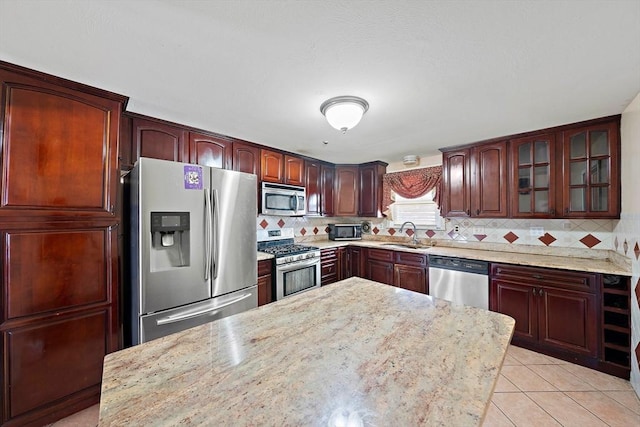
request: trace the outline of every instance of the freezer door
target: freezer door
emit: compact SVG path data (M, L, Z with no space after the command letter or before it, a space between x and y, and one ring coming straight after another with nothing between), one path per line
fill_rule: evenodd
M257 284L257 238L256 229L257 207L257 177L251 174L217 169L211 169L211 194L213 213L211 241L212 265L212 296L218 296Z
M210 177L209 168L200 166L141 157L135 167L139 168L138 185L138 196L140 205L137 213L139 246L138 250L139 268L138 280L140 288L140 314L146 314L204 300L211 297L210 278L206 277L205 222L206 188L210 187Z
M140 342L134 344L142 343L209 322L239 313L257 307L257 285L240 291L204 301L165 311L140 317Z

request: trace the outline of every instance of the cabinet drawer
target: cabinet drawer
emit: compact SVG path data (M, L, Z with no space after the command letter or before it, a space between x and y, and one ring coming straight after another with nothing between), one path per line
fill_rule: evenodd
M394 253L392 250L372 249L368 249L368 258L377 260L393 262L394 258Z
M261 276L270 275L272 271L272 262L271 258L266 260L262 260L258 262L258 268L257 272L258 276Z
M336 263L322 263L321 266L321 277L324 278L330 276L336 276L337 272L337 267Z
M322 249L321 252L321 260L322 262L332 260L330 261L335 261L337 258L338 253L338 249L336 248L333 248L329 249Z
M553 287L563 289L570 289L592 293L596 293L598 289L598 273L591 273L531 267L527 267L504 264L491 264L491 278L508 279L515 280L521 283L525 283L533 285Z
M426 255L419 254L406 252L395 252L395 263L403 264L408 265L413 265L423 267L427 267L427 260Z

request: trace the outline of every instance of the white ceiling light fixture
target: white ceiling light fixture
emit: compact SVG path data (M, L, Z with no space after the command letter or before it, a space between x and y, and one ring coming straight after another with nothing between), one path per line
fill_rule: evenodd
M368 102L361 98L353 96L339 96L330 99L322 103L320 110L327 120L330 125L336 129L340 130L343 134L358 124L369 107Z

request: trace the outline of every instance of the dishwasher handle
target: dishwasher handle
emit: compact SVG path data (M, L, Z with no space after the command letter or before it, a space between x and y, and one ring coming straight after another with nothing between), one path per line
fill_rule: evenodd
M429 268L437 268L472 273L483 275L489 275L489 262L477 260L471 260L463 258L452 257L437 255L429 255Z

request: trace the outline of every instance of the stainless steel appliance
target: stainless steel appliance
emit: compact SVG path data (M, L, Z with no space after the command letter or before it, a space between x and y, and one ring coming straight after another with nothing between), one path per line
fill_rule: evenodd
M429 255L429 295L450 301L455 304L466 305L488 309L489 290L488 269L488 262L436 255Z
M130 344L134 345L256 307L257 303L257 273L255 219L257 215L256 190L256 175L148 158L140 158L126 180L130 210L130 283L127 326Z
M292 227L276 230L257 230L258 251L269 253L275 256L276 285L275 296L277 300L306 291L320 287L321 283L320 251L318 247L294 244L294 233Z
M329 239L334 241L351 240L362 240L362 224L328 224L329 230Z
M262 182L262 214L268 215L289 216L301 216L306 214L306 203L305 188L303 187L265 182Z

